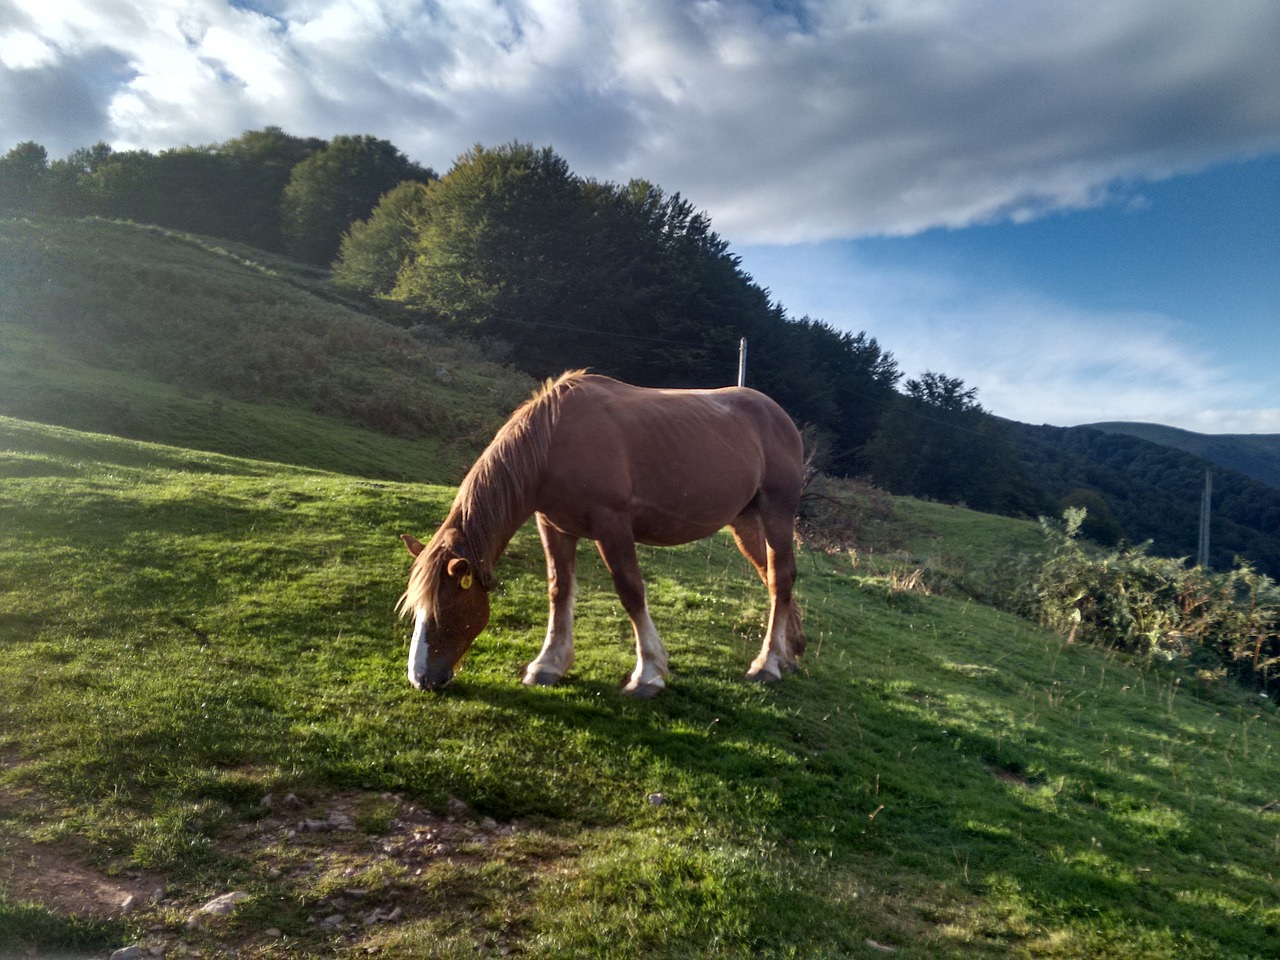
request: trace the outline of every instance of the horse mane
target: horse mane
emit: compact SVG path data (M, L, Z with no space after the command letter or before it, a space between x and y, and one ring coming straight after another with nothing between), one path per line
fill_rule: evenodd
M408 585L397 606L401 617L412 611L425 611L432 615L436 611L441 568L452 558L466 558L481 586L491 592L498 584L491 568L517 527L528 517L526 500L544 470L551 437L564 395L587 374L586 370L572 370L544 382L509 418L464 477L444 522L414 561Z

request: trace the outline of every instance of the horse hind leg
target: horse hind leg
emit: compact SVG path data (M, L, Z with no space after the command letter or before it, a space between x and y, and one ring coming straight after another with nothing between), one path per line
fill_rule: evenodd
M796 572L793 538L793 526L789 516L780 515L768 524L760 512L753 510L739 516L730 524L739 549L755 568L770 593L770 617L760 652L747 672L748 678L765 682L778 680L782 673L796 669L796 659L805 651L806 641L798 603L794 595Z
M546 637L540 653L526 668L522 682L527 685L554 685L564 677L574 661L573 625L576 588L575 570L577 538L568 536L550 525L542 514L537 514L537 524L546 559L549 603L549 616Z

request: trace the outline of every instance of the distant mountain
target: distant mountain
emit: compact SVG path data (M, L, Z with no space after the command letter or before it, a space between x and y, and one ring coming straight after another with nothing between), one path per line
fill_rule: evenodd
M1190 453L1214 464L1240 473L1274 488L1280 489L1280 434L1258 434L1208 435L1156 424L1132 422L1101 422L1087 426L1107 433L1128 435Z
M1118 533L1134 543L1150 541L1155 554L1188 558L1196 556L1205 460L1195 454L1119 431L1108 432L1096 427L1054 427L1009 424L1028 487L1037 492L1057 515L1064 506L1084 505L1101 520L1118 525ZM1280 578L1280 490L1226 467L1215 472L1210 565L1218 569L1230 568L1236 555L1246 557L1272 578Z

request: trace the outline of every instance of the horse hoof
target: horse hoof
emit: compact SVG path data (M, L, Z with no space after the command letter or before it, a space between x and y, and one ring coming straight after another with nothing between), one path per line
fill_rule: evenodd
M531 675L526 675L523 680L524 684L530 686L552 686L557 684L561 678L553 673L546 671L539 671Z
M754 671L750 671L746 674L746 678L753 681L763 683L772 683L781 679L781 674L776 671L762 668Z
M633 687L627 686L623 688L624 695L637 699L651 699L657 696L664 688L663 684L655 683L644 683Z

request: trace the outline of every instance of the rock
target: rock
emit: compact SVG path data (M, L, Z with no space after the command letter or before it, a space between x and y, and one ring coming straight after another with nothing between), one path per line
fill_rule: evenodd
M121 903L121 910L123 914L128 914L134 911L139 904L139 898L135 895L131 894Z
M330 927L334 927L340 924L344 921L345 917L342 913L336 913L327 917L319 923L321 926Z
M110 960L139 960L149 954L140 946L134 945L114 950L110 956Z
M281 930L274 928L269 928L264 931L265 936L271 939L279 939L283 938L283 934Z
M447 808L450 816L458 817L467 815L470 811L470 807L463 801L452 797L448 799Z
M356 827L354 823L347 814L340 810L335 810L331 811L326 822L329 829L346 832L356 831Z
M250 897L246 892L235 891L220 896L204 904L197 912L210 915L227 915L233 912L237 904Z
M649 804L656 807L665 803L665 796L660 792L652 792L647 795L646 799Z

